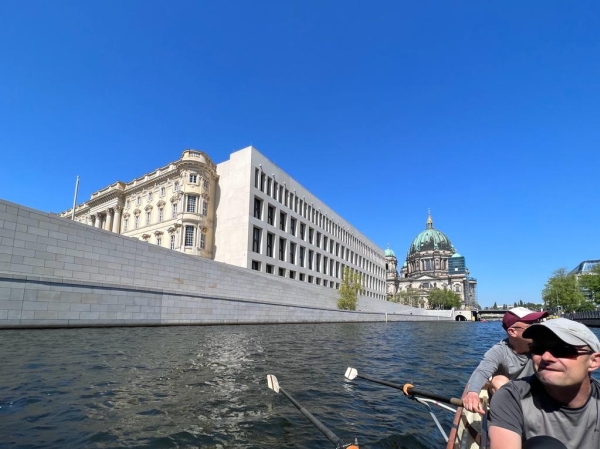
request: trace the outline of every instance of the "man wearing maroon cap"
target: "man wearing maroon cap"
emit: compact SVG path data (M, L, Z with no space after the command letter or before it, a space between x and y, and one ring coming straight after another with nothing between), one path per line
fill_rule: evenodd
M507 338L496 344L486 352L482 360L469 379L467 391L462 399L464 408L472 412L485 413L480 403L479 394L484 385L491 379L492 393L510 380L535 374L531 363L529 346L532 340L523 338L523 332L531 325L548 316L548 312L537 312L521 307L516 307L506 312L501 323L507 334Z

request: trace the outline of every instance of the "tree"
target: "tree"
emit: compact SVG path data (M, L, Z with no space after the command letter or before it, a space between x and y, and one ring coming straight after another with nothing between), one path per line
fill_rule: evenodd
M393 296L392 301L409 306L418 307L420 302L420 290L409 287L407 290L401 291L397 293L397 294Z
M429 291L428 299L430 308L449 309L460 306L462 301L459 295L449 290L442 290L435 288Z
M352 270L348 267L345 267L343 271L343 276L339 291L340 297L337 304L338 308L344 310L356 310L356 306L358 301L358 295L364 292L364 289L362 285L362 277L360 273Z
M496 302L495 301L492 307L493 309L497 309L498 307Z
M594 304L600 305L600 264L596 264L589 274L584 274L579 277L579 283L581 287L584 291L584 295L588 296L596 303Z
M579 287L576 276L572 274L568 274L566 268L560 268L554 272L545 285L542 293L542 297L546 305L546 308L553 311L557 311L561 309L565 312L573 312L581 308L586 300Z

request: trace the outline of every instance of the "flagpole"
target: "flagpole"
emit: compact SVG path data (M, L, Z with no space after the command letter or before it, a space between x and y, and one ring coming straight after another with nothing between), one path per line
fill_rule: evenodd
M74 220L75 214L75 208L77 199L79 183L79 175L77 175L76 182L74 198L73 202L72 213L71 219Z

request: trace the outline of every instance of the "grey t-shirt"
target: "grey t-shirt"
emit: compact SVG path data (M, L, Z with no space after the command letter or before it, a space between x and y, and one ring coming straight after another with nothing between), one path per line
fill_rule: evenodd
M569 449L600 448L600 383L593 379L591 385L592 389L590 398L584 406L579 408L567 408L550 397L535 375L529 378L512 381L496 392L491 401L490 416L490 425L510 430L520 435L525 440L538 435L549 435L559 440Z
M530 357L527 355L516 354L511 348L508 343L508 338L496 344L486 352L482 360L471 376L468 383L468 392L479 392L492 375L503 375L512 380L517 378L530 376L534 373L533 366Z

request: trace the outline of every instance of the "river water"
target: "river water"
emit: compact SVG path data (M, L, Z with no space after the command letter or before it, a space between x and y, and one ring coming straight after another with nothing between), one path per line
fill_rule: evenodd
M406 323L365 323L294 325L216 326L26 330L0 331L0 448L324 448L333 447L283 396L267 389L266 374L276 374L282 387L347 443L356 437L363 448L435 448L445 445L425 407L403 396L399 391L363 381L346 381L343 374L349 365L362 373L400 383L411 382L421 389L457 397L485 350L504 336L500 323L410 322ZM453 415L436 408L443 425L448 429Z

